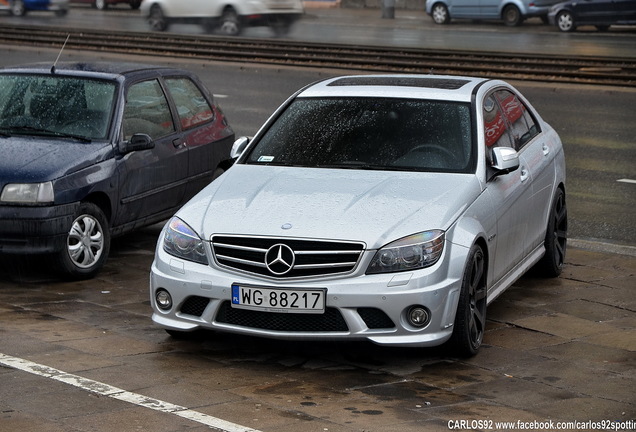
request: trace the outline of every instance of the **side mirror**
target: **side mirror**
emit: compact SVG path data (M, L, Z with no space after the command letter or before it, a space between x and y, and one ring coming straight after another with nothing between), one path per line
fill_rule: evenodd
M519 168L520 164L519 160L519 156L516 150L508 147L496 147L492 149L492 164L491 168L495 171L494 176L507 174L514 171Z
M231 150L230 157L230 158L235 160L236 159L241 155L249 143L250 142L250 138L245 136L238 138L234 143Z
M154 148L155 144L153 140L149 135L141 133L133 135L128 141L124 141L120 143L119 148L121 153L127 153L140 150L145 150Z

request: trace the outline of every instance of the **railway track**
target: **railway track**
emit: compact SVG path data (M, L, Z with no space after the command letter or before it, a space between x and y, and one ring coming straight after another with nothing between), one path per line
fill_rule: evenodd
M440 50L324 44L274 39L251 39L199 35L195 36L169 33L125 32L113 32L85 29L70 29L58 27L12 26L3 25L0 29L0 43L15 45L27 45L61 48L67 39L66 48L71 49L188 58L215 61L226 61L384 72L427 73L458 75L463 74L495 78L566 83L581 83L636 87L636 61L631 59L537 55L516 55L500 53L479 53L467 51Z

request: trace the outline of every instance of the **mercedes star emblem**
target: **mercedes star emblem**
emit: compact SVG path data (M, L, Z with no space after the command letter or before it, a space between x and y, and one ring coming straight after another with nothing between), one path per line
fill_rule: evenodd
M295 262L295 255L292 249L288 246L284 244L276 244L269 248L265 255L265 265L272 274L279 276L283 275L292 270Z

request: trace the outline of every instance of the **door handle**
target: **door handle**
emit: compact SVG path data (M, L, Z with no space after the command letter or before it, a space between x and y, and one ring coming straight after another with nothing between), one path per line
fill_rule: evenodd
M542 149L543 151L544 156L547 156L550 152L550 148L546 145L544 144Z
M173 145L175 148L179 148L183 146L185 146L185 141L181 138L177 138L172 141Z
M528 180L529 176L529 173L527 169L523 168L522 168L520 172L520 179L522 183Z

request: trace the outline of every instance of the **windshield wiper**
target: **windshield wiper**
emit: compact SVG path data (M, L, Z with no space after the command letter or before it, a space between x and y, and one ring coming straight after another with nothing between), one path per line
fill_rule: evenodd
M23 131L34 132L39 134L53 136L57 137L70 138L78 140L84 142L92 142L92 139L88 137L80 135L72 134L56 131L24 125L22 126L18 126L12 127L7 130L16 131Z
M389 170L392 168L382 165L375 165L360 161L343 161L343 162L332 164L324 164L316 165L317 168L324 168L347 169L372 170Z

